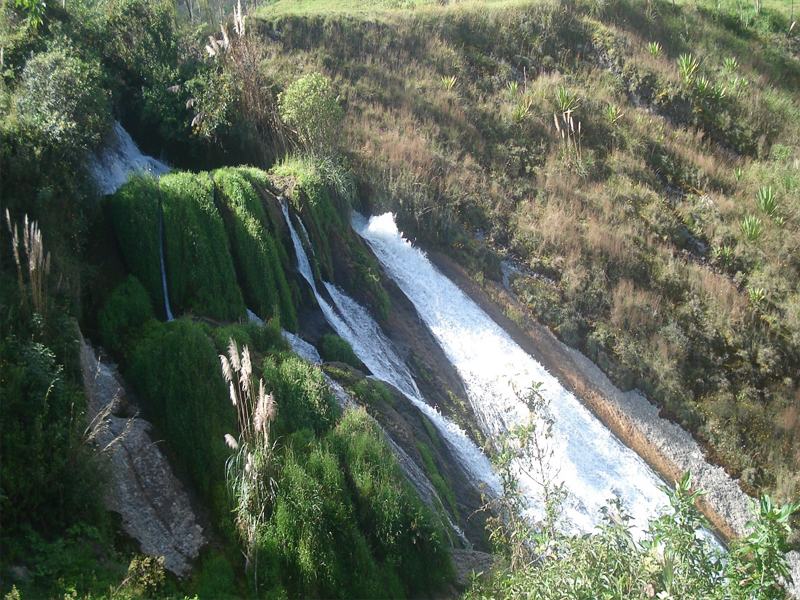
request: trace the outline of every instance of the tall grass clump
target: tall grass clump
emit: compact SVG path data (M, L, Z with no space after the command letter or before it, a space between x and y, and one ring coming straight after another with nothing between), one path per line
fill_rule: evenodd
M760 211L768 216L774 216L779 204L778 199L771 186L760 187L756 196L756 204Z
M363 369L363 363L359 360L348 341L334 334L325 334L320 340L318 344L318 349L323 360L345 363L357 369Z
M134 175L129 182L119 188L115 194L108 199L107 209L115 232L121 247L123 257L129 272L137 277L147 290L159 315L164 317L164 301L159 257L158 216L159 188L156 180L148 176Z
M281 263L276 241L270 233L270 223L260 198L247 176L234 169L215 170L214 179L220 194L219 200L223 214L245 299L250 308L266 321L278 310L282 326L294 332L297 327L297 318L289 287Z
M266 393L263 379L259 379L257 391L254 383L251 359L248 347L244 346L240 356L236 342L230 337L227 355L219 355L223 377L229 388L229 398L237 413L238 440L228 433L224 435L225 442L233 452L226 465L226 476L228 487L235 504L235 521L240 537L246 546L248 561L253 560L256 574L258 571L257 536L276 493L274 443L270 435L271 423L276 419L277 405L273 396Z
M47 283L50 271L50 253L45 251L41 231L36 221L29 221L27 214L23 217L22 226L22 239L20 240L19 230L16 223L12 223L10 212L7 208L5 214L6 222L11 238L14 262L17 270L18 285L20 290L27 289L27 293L22 294L23 307L27 308L30 313L34 312L46 318L48 296ZM20 247L24 250L24 261L21 257ZM27 275L27 285L25 280Z
M164 244L168 286L171 303L177 313L191 313L225 321L231 321L246 317L246 310L240 289L237 283L235 269L223 223L213 201L214 186L207 173L192 174L183 172L166 175L159 180L161 190L164 214Z

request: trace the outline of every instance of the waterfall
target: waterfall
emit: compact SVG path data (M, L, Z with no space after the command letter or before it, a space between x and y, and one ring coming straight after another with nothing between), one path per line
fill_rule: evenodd
M158 219L159 253L162 285L165 305L165 309L167 321L172 321L174 318L171 312L168 296L167 280L166 278L164 254L163 243L163 209L160 189L159 188Z
M353 225L374 251L384 269L410 299L465 382L471 404L488 438L495 439L515 424L526 422L530 414L528 405L515 390L524 390L536 382L541 384L539 391L547 402L554 421L553 432L547 450L552 453L549 466L553 479L564 484L569 494L563 512L567 519L566 529L576 532L589 532L598 524L601 514L600 510L611 498L620 497L638 529L645 529L649 519L656 517L667 503L666 495L656 487L662 483L641 458L622 443L552 375L522 349L484 312L454 284L437 270L422 252L411 245L397 229L393 215L388 213L367 221L358 215L353 216ZM536 498L541 487L518 468L520 479L532 498ZM542 508L535 500L531 505L532 517Z
M298 234L291 220L286 203L280 202L288 226L297 257L299 271L308 282L326 319L338 335L349 342L358 358L367 366L374 376L393 385L407 396L410 401L432 422L460 462L476 483L486 483L488 493L499 494L499 483L488 459L483 453L468 437L463 430L424 401L409 371L368 311L330 283L323 282L325 289L336 306L335 310L318 291L310 264Z
M161 161L141 153L138 147L119 122L115 122L112 142L97 155L90 155L89 159L91 171L101 194L112 194L128 180L131 171L151 174L156 177L169 172L169 167Z

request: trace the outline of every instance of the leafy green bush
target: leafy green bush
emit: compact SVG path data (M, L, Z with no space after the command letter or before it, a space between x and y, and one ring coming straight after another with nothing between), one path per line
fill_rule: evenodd
M135 175L110 198L107 206L113 227L119 241L124 259L130 273L137 277L147 290L158 315L165 317L159 251L158 226L158 202L159 192L158 183L151 177Z
M78 156L96 148L112 123L108 96L102 85L102 77L99 64L86 61L78 57L67 41L55 41L46 52L35 55L26 63L17 97L17 108L23 125L36 132L44 144L56 146L63 152Z
M68 379L51 349L39 343L8 337L0 341L0 398L4 414L0 422L0 448L2 452L0 508L3 514L2 525L3 536L18 534L21 527L30 527L50 535L57 534L77 521L96 517L95 489L98 483L97 465L90 460L90 452L82 437L84 425L81 417L86 400L81 388Z
M318 72L314 72L303 77L291 84L278 98L279 109L281 117L288 126L294 129L307 153L314 155L330 155L334 151L339 125L345 115L333 93L330 80Z
M357 369L363 369L363 365L354 352L348 341L334 334L326 334L319 340L318 349L323 360L333 362L340 362L348 364Z
M214 483L224 481L224 466L228 453L223 442L224 434L236 428L236 413L229 400L228 390L219 374L219 362L216 350L204 327L184 318L168 323L151 321L145 325L131 354L130 363L125 371L126 378L133 386L141 399L146 416L160 428L180 461L188 471L203 496L211 498Z
M154 316L151 302L146 290L139 280L135 276L131 275L120 284L114 290L99 313L97 325L99 335L102 342L111 353L118 354L123 350L125 339L131 329L138 327Z
M229 246L222 220L213 202L214 186L208 174L175 173L162 177L159 181L163 200L165 260L168 280L168 291L174 312L190 312L215 319L230 321L246 317L246 310L237 281Z
M282 268L276 244L269 232L269 222L260 199L247 176L234 169L221 169L214 172L215 181L221 193L221 199L226 208L223 212L245 299L252 309L265 320L271 317L277 307L284 327L295 332L297 328L297 318L288 284Z
M270 358L265 361L263 368L263 377L268 392L274 394L278 407L278 415L274 430L277 437L305 428L312 429L319 435L332 427L338 415L339 410L320 370L299 357L290 356L278 364L275 359Z

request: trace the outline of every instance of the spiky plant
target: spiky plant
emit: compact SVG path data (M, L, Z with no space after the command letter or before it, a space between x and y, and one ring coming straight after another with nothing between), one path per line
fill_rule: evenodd
M571 113L577 109L579 102L576 93L568 89L561 83L556 90L555 97L556 108L563 114Z
M603 119L611 125L613 126L617 124L624 114L619 107L614 104L608 103L603 112Z
M728 74L732 74L738 70L739 66L738 60L734 57L729 57L724 60L723 65L725 70Z
M444 87L448 92L451 91L456 84L458 79L454 74L453 76L442 76L442 83Z
M677 60L680 74L685 84L688 86L694 83L699 69L699 61L690 54L681 54Z
M236 523L239 534L246 546L248 562L254 561L257 569L257 533L265 519L266 511L274 499L277 488L273 453L274 445L270 437L270 427L277 414L277 406L272 395L266 393L263 380L259 379L257 392L253 384L252 367L249 350L245 345L240 356L236 342L231 338L229 342L228 355L219 355L223 376L229 386L229 397L237 412L239 435L238 440L229 434L224 435L225 442L233 452L226 465L226 477L229 490L236 504Z
M662 49L661 45L657 42L649 42L647 46L648 51L652 57L656 58L661 55Z
M518 83L515 79L511 81L507 82L507 88L512 95L516 95L517 92L519 87Z
M756 205L763 213L769 216L773 216L778 206L778 201L777 196L772 190L771 186L766 186L760 188L756 196Z
M763 232L761 219L753 215L746 215L740 224L741 231L747 241L754 242L758 240Z

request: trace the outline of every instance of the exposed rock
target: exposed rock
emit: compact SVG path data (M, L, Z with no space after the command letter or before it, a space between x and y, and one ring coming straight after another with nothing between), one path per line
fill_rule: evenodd
M463 589L469 586L474 576L479 574L488 575L494 566L495 558L492 554L488 554L480 551L452 549L451 556L456 572L456 579L457 585Z
M91 346L81 339L81 362L85 388L89 401L87 419L91 425L92 439L98 451L107 456L107 471L110 483L105 502L107 509L119 513L125 532L139 541L143 552L152 556L164 556L165 568L180 577L189 576L192 563L207 540L190 503L189 497L150 435L151 424L137 417L115 416L129 413L136 408L125 392L121 379L112 365L98 362Z

